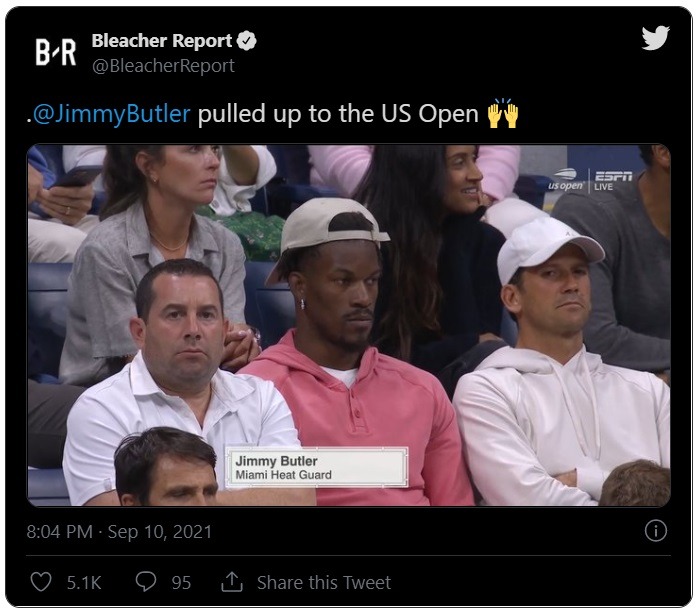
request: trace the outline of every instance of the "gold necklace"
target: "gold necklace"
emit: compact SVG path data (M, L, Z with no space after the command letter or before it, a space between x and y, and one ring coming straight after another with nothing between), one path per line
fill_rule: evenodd
M149 231L151 238L160 246L166 250L171 252L175 252L179 250L186 245L189 240L189 232L183 243L176 247L171 248L163 244L153 233Z

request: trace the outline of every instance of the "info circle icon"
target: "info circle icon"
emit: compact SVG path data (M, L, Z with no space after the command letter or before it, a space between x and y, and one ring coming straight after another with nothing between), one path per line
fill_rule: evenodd
M668 530L666 524L662 521L658 519L653 519L646 524L645 529L645 534L648 540L655 542L660 542L666 538Z

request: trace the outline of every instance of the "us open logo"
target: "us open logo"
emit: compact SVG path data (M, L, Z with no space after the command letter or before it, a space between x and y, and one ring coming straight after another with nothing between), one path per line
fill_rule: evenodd
M55 58L60 57L61 66L71 65L75 67L76 63L74 55L76 48L75 40L68 38L61 39L60 44L53 48L49 40L42 38L37 38L35 45L35 62L36 66L43 66L47 65Z
M561 179L572 181L576 179L577 175L577 171L572 168L565 168L558 171L553 175Z
M577 178L577 171L572 168L563 168L553 174L556 178L564 181L556 181L550 182L547 189L550 191L565 191L579 189L583 188L583 182L579 181L577 182L573 181Z

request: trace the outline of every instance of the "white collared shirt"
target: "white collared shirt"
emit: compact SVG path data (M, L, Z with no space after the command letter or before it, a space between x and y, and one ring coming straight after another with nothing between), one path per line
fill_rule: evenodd
M179 397L165 394L153 380L140 353L117 374L86 390L74 404L67 421L67 436L63 460L63 468L72 505L81 505L98 495L115 489L114 452L123 438L155 426L170 426L202 436L214 449L217 455L216 474L220 489L224 487L225 445L247 445L298 448L300 444L290 411L284 399L271 383L250 375L236 375L219 369L212 379L212 396L202 427L185 401Z

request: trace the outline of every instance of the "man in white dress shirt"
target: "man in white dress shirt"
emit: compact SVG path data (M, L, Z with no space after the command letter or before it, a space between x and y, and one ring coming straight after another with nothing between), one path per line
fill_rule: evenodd
M219 505L315 505L315 489L263 488L225 490L225 445L253 445L263 447L301 447L288 405L272 384L250 375L237 375L219 369L228 322L224 317L222 292L211 271L202 263L189 259L164 261L149 271L139 284L136 295L137 316L130 320L130 330L139 350L134 360L113 376L88 389L75 403L68 417L63 466L72 505L119 505L115 482L114 453L123 438L155 426L170 426L202 436L214 449L217 456L216 473L220 488L216 498Z

